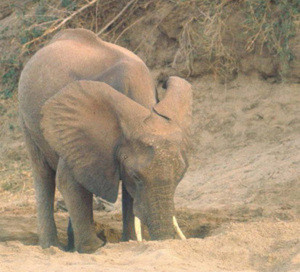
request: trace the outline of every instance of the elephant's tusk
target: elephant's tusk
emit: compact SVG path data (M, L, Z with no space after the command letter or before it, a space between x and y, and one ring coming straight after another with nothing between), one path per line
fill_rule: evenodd
M182 232L178 224L177 220L175 216L173 216L173 224L176 232L182 240L186 240L186 238L184 234Z
M141 242L142 240L142 236L141 223L140 219L137 217L135 217L134 220L135 231L137 239L137 241Z

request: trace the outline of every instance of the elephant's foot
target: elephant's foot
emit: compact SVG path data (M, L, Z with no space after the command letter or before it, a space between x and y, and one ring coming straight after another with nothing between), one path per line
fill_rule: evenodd
M43 249L48 248L52 246L60 248L62 250L64 250L63 246L59 242L57 236L53 237L52 237L46 236L48 237L39 237L39 244Z
M122 241L125 242L132 240L136 240L135 230L133 228L129 229L131 228L123 228L122 237Z
M136 240L136 237L134 232L130 233L131 234L125 233L123 231L121 241L123 242L127 242L132 240Z
M79 252L80 253L92 253L94 252L101 247L105 245L105 243L101 240L98 238L94 239L93 239L86 241L83 243L76 245L75 246L75 250Z

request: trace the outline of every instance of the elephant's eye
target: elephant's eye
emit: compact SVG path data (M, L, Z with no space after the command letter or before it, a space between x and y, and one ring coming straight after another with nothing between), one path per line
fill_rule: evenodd
M133 178L135 182L137 185L141 185L142 184L142 180L141 177L140 179L138 175L134 174L133 173Z

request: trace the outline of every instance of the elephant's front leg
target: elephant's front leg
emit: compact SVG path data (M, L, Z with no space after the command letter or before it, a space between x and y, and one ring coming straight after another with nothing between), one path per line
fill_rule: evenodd
M86 190L83 186L76 182L70 173L68 168L60 158L57 173L57 186L61 193L66 203L67 208L69 212L71 220L74 233L75 246L75 250L81 253L92 253L100 247L104 245L103 241L98 238L96 234L95 224L93 220L92 197L92 193Z
M123 227L122 240L124 241L135 240L136 238L134 226L134 222L133 203L133 199L128 192L124 184L122 182L122 211L123 223Z

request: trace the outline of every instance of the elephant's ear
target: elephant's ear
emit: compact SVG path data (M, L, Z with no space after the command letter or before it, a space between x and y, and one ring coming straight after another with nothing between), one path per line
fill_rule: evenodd
M164 97L159 103L154 106L154 109L158 114L176 122L177 122L180 127L187 132L191 126L192 120L192 89L190 84L185 80L181 78L173 76L169 78L166 84L166 92Z
M42 116L41 127L45 138L56 152L67 164L73 174L75 179L87 189L91 192L109 201L113 202L117 199L119 181L120 177L118 164L116 156L116 148L122 136L124 129L128 131L137 129L138 124L150 115L150 111L117 91L105 83L92 81L76 81L68 85L51 98L47 100L42 109Z

